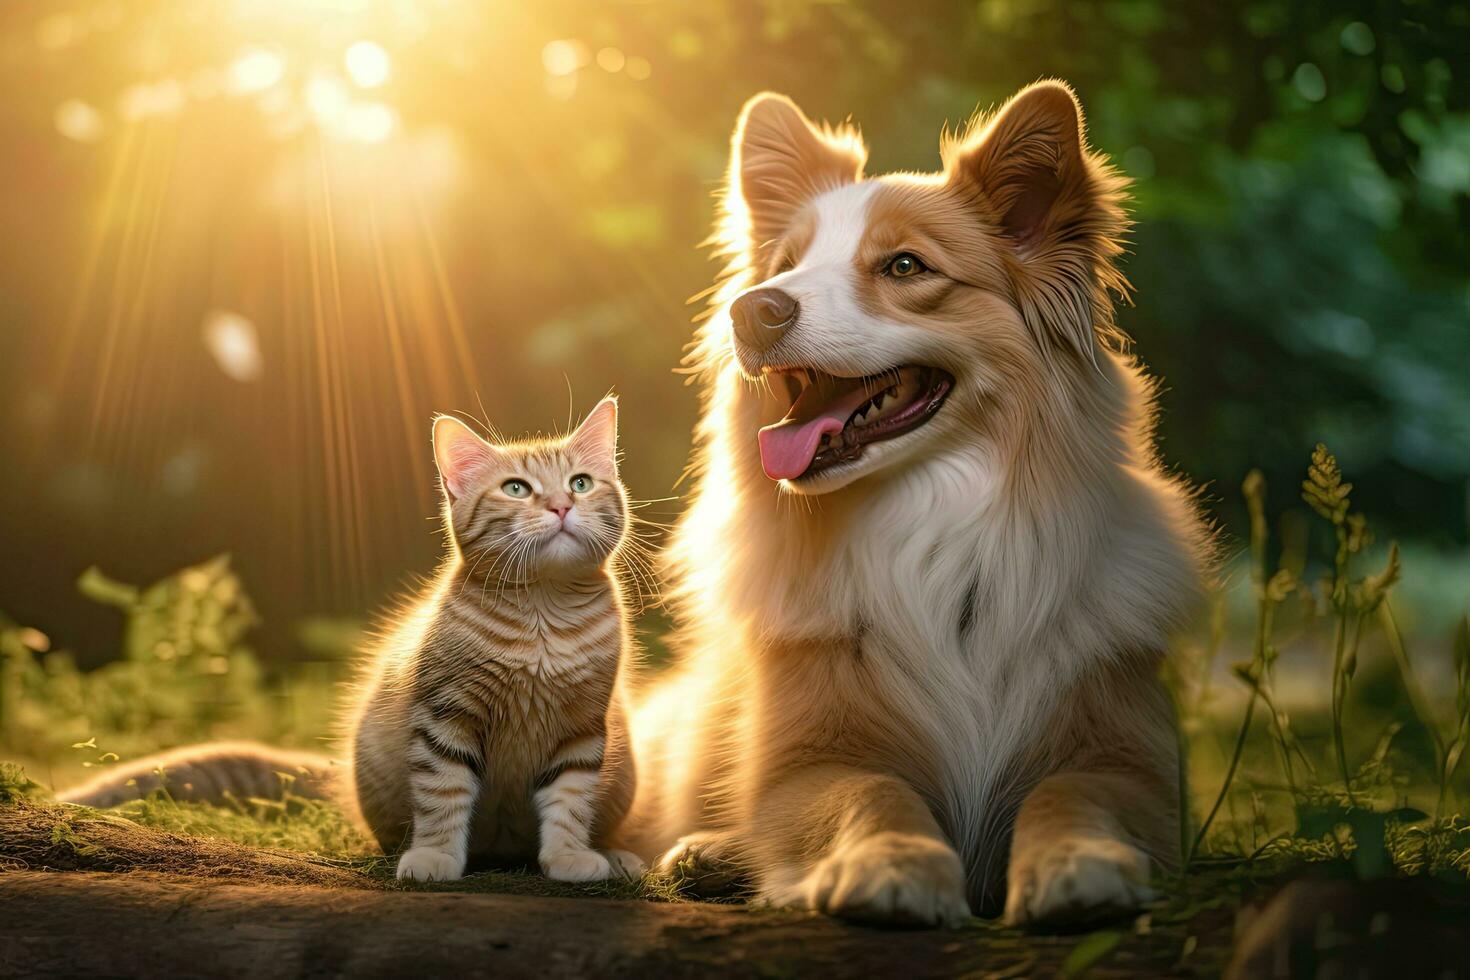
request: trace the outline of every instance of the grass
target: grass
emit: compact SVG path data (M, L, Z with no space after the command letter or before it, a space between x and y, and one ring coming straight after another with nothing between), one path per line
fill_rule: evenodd
M530 870L478 872L458 882L423 885L394 879L392 858L384 857L335 804L288 795L284 800L231 801L228 806L176 801L161 793L104 810L51 802L49 793L14 764L0 763L0 863L9 868L168 872L197 875L206 864L210 873L251 880L273 880L282 877L280 861L258 866L246 857L257 851L292 855L306 872L285 877L313 879L309 869L329 868L338 873L321 883L401 890L472 891L566 897L600 897L662 901L679 901L681 882L653 876L637 881L618 880L580 885L553 882Z

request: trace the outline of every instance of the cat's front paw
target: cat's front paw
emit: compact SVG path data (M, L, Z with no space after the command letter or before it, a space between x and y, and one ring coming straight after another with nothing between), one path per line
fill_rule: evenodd
M396 878L420 881L452 881L463 877L465 859L458 856L438 849L427 847L414 847L403 853L399 859L396 872Z
M1082 837L1048 841L1045 846L1033 847L1033 853L1013 855L1004 920L1010 925L1037 923L1063 924L1094 919L1133 910L1155 897L1148 884L1150 867L1149 858L1127 842L1107 837Z
M544 875L553 880L568 882L584 882L605 880L615 875L612 863L603 853L590 849L576 850L562 850L550 854L542 853L539 862Z
M609 861L614 873L630 879L639 879L647 872L647 865L639 856L629 851L618 849L609 849L603 852Z
M810 908L841 917L882 924L958 927L970 916L962 864L953 849L941 841L921 835L887 832L872 835L835 850L817 863L790 895L772 897L778 902Z

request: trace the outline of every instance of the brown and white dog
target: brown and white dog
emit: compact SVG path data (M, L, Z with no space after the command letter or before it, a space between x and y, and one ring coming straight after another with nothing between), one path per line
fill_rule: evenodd
M942 172L865 177L865 145L851 128L815 127L787 97L764 93L747 102L734 132L725 214L715 238L731 260L730 276L690 355L706 390L694 461L698 485L669 552L681 629L678 667L651 688L634 719L639 791L627 829L634 849L663 854L662 867L738 869L767 901L867 920L951 924L1002 901L1009 922L1048 921L1137 906L1178 849L1176 742L1170 703L1156 675L1168 635L1195 602L1209 543L1185 486L1163 474L1151 443L1152 389L1113 325L1110 293L1127 287L1114 262L1125 229L1124 180L1087 147L1080 107L1067 85L1048 81L1033 85L941 147Z

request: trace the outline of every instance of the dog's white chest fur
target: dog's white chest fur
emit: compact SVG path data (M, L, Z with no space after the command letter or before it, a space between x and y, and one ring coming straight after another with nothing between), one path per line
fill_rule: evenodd
M1166 580L1178 558L1173 549L1157 547L1155 536L1113 515L1070 513L1064 506L1035 526L1004 509L997 471L982 451L940 455L894 480L874 496L843 537L836 578L843 582L841 611L863 637L864 653L882 674L896 716L906 719L934 749L940 798L934 802L957 850L975 872L1005 858L1001 843L1021 792L1039 773L1026 772L1023 756L1038 743L1062 698L1077 681L1124 649L1159 649L1164 639L1157 610L1139 606L1149 582ZM1150 485L1123 479L1117 500L1149 495ZM1152 513L1138 498L1135 513Z
M841 571L866 656L883 672L896 715L908 719L935 750L937 774L942 780L941 814L961 854L972 862L983 861L989 839L1005 825L1000 812L1017 757L1052 710L1056 696L1085 664L1048 649L1054 623L1038 622L1038 604L1049 601L1017 580L1032 562L1014 553L1015 543L1004 541L993 504L996 475L978 453L939 459L884 490L845 540Z

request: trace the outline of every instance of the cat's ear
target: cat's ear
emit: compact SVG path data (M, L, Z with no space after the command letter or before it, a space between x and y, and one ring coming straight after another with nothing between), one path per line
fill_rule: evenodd
M601 400L572 434L570 438L570 445L579 453L603 466L606 470L615 474L617 470L617 396L609 395Z
M497 449L456 418L442 415L435 418L432 437L435 459L445 491L454 499L463 496L472 485L475 475L495 458Z

